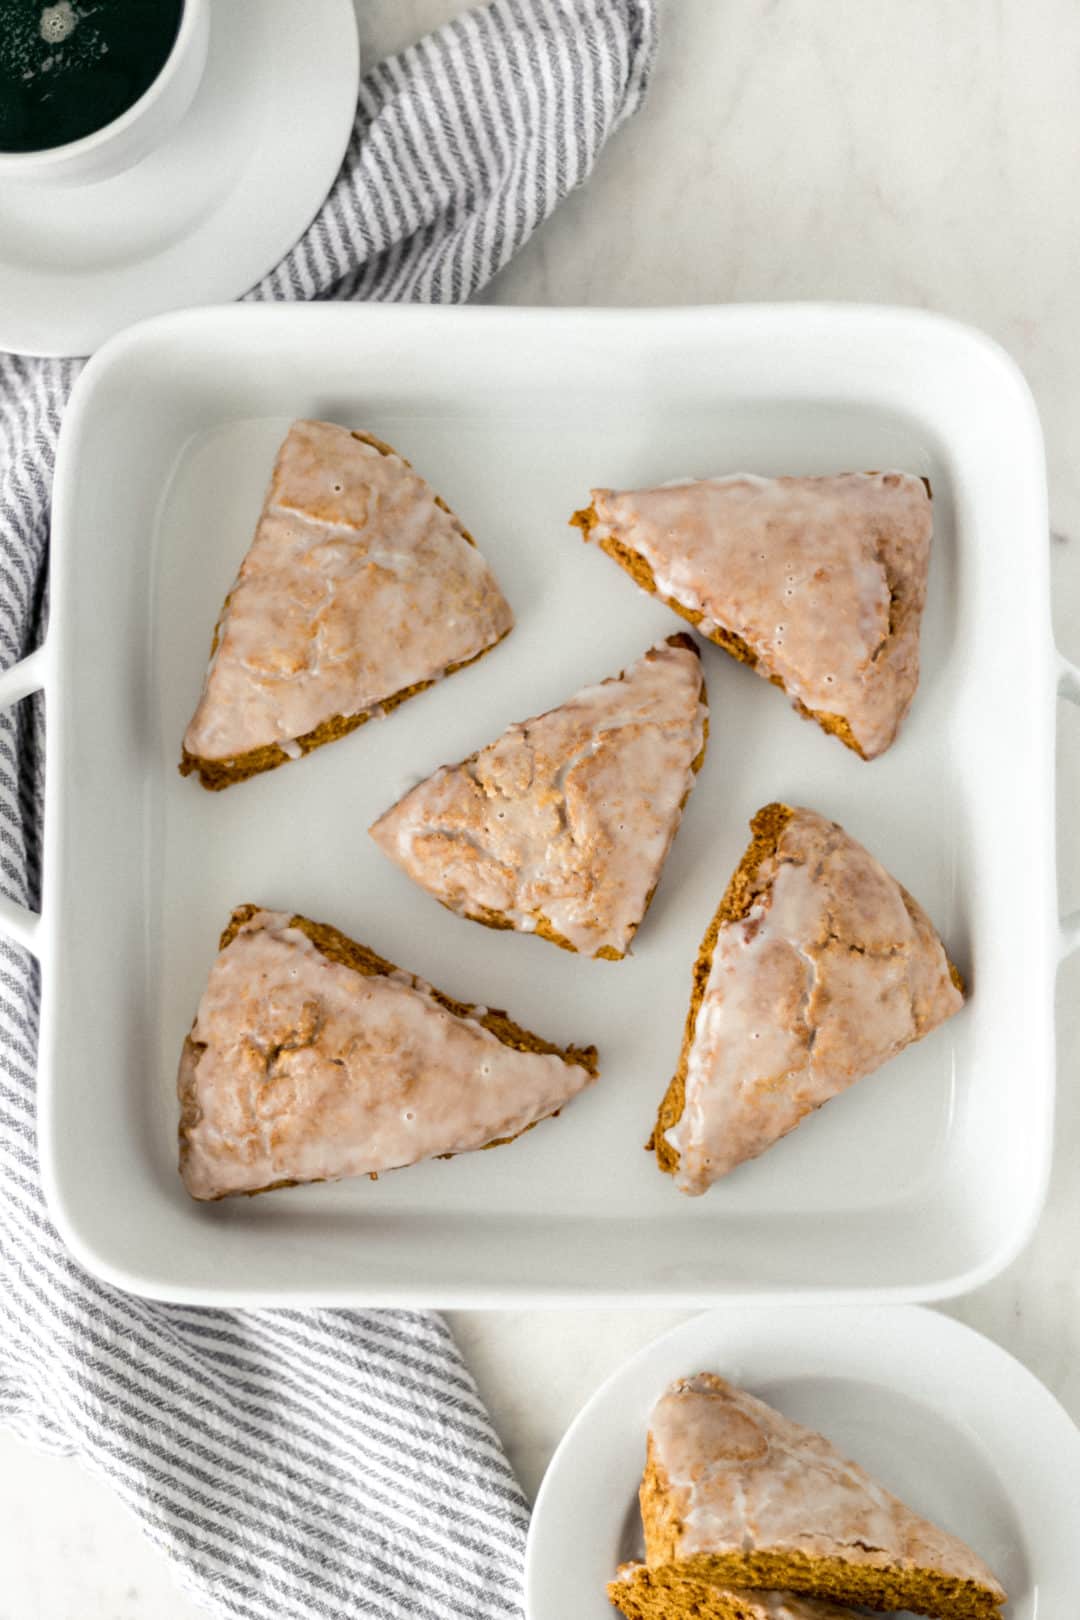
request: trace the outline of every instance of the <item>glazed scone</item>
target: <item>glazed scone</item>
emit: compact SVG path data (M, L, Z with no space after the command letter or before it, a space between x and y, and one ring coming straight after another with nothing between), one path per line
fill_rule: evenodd
M921 1517L840 1453L825 1437L800 1425L716 1375L704 1373L673 1383L652 1411L640 1497L647 1565L662 1585L666 1573L733 1587L788 1592L879 1610L902 1610L946 1620L996 1620L1007 1595L987 1565L963 1542Z
M570 520L620 564L641 587L660 597L713 641L791 695L796 708L867 760L888 749L913 698L919 675L919 634L927 587L932 521L929 487L920 477L898 472L773 479L742 475L680 482L636 491L593 490L590 505Z
M944 1022L963 1005L962 981L923 909L869 853L837 825L812 811L772 803L757 813L751 824L752 839L698 950L679 1065L662 1102L649 1146L683 1193L699 1194L735 1167L763 1153L813 1111Z
M681 633L659 644L616 677L582 690L560 707L510 727L496 741L458 765L443 767L408 793L370 828L374 840L419 884L455 913L491 926L536 933L562 947L594 957L623 958L653 894L704 753L707 728L706 690L697 651L691 637Z
M513 1023L505 1013L457 1002L327 925L246 905L233 912L182 1054L178 1078L180 1173L191 1197L208 1200L295 1184L367 1175L507 1142L558 1111L597 1076L595 1047L560 1049Z
M853 1620L851 1609L789 1593L738 1589L685 1575L677 1563L652 1570L642 1563L624 1563L606 1589L610 1602L629 1620Z
M513 616L487 563L459 521L403 457L372 436L316 420L294 422L279 452L256 532L218 620L202 694L183 741L181 774L197 772L204 787L217 790L300 757L394 707L488 651L510 631Z

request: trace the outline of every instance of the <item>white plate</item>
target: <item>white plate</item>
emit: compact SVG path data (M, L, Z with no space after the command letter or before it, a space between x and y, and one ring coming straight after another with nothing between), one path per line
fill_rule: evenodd
M64 424L57 471L48 650L47 916L36 935L44 979L40 1144L51 1207L69 1243L89 1267L133 1290L191 1300L480 1304L610 1298L700 1303L742 1293L922 1297L968 1289L1003 1266L1031 1231L1044 1193L1052 1115L1055 918L1052 798L1053 690L1044 473L1031 397L1010 362L983 338L926 314L813 307L623 312L252 305L171 315L117 337L84 371ZM411 780L624 665L680 623L566 524L590 487L735 468L808 472L895 465L930 474L936 491L936 533L921 688L898 745L870 766L798 718L775 690L707 644L710 750L632 960L584 961L531 937L490 931L447 913L380 854L365 829ZM602 1079L570 1108L511 1146L369 1180L196 1206L176 1177L175 1066L225 920L246 899L327 919L456 996L503 1008L551 1039L596 1041ZM176 774L180 738L199 691L211 625L251 535L276 447L291 416L305 413L370 428L412 458L478 537L519 617L515 632L487 658L341 743L217 796ZM760 805L778 796L823 810L867 843L929 909L974 990L965 1012L698 1200L682 1198L642 1148L678 1051L694 953Z
M973 1330L934 1312L904 1308L829 1309L744 1307L712 1312L684 1324L640 1352L605 1383L576 1418L556 1451L538 1494L529 1532L525 1575L527 1620L614 1620L603 1589L619 1562L642 1553L638 1498L649 1413L671 1380L701 1371L720 1373L828 1438L913 1508L969 1543L988 1562L1011 1596L1003 1620L1059 1620L1076 1613L1076 1527L1080 1519L1080 1434L1056 1400L1019 1362Z
M353 0L219 0L211 6L209 53L204 77L189 112L172 135L138 165L113 179L79 186L0 184L0 349L40 355L84 355L137 319L185 306L240 297L278 263L316 215L338 171L355 118L360 67Z

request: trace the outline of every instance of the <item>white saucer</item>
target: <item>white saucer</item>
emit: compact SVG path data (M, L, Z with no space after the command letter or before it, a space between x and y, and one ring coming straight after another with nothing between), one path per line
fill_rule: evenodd
M570 1427L551 1462L537 1499L528 1541L525 1576L527 1620L614 1620L603 1589L620 1561L640 1555L640 1521L635 1498L643 1464L648 1416L656 1399L672 1379L704 1370L724 1374L802 1423L820 1430L915 1509L963 1538L987 1561L1011 1595L1002 1620L1050 1620L1076 1612L1076 1527L1080 1520L1080 1432L1042 1384L1008 1354L970 1329L935 1312L912 1308L761 1307L727 1308L697 1317L645 1348L605 1383Z
M133 321L181 306L230 301L247 291L281 259L314 217L334 180L354 125L360 65L353 0L225 0L213 6L206 72L192 107L172 137L134 168L110 180L82 186L7 184L0 186L0 350L49 355L84 355Z

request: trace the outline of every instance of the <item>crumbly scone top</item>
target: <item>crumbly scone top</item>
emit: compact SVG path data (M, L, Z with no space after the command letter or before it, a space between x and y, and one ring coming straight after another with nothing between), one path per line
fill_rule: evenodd
M357 715L415 684L434 679L495 643L512 625L511 611L480 551L426 483L405 461L341 427L318 421L294 422L281 448L256 533L224 610L202 695L183 742L188 755L211 760L233 759L271 743L288 747L332 717Z
M932 521L930 500L922 479L899 471L810 478L764 478L746 474L686 481L635 491L594 490L590 540L615 539L646 559L659 594L702 616L699 628L708 636L719 628L737 635L751 650L761 674L779 677L788 693L814 715L842 717L864 757L872 758L889 747L914 693L919 675L919 629L926 591Z
M462 1018L440 1004L428 987L404 972L362 974L324 955L286 913L261 911L244 923L214 962L181 1062L181 1171L188 1190L195 1198L211 1199L286 1182L329 1180L389 1170L437 1155L464 1152L515 1135L559 1108L592 1081L588 1070L553 1053L518 1050L504 1043L480 1022L484 1009Z
M877 861L839 826L810 810L795 809L756 876L757 895L745 916L721 924L686 1056L685 1104L680 1118L664 1135L679 1155L675 1184L684 1192L697 1195L743 1161L756 1157L822 1104L937 1027L963 1004L943 947L926 914Z
M658 644L618 677L584 689L555 710L510 727L500 738L461 765L444 767L411 791L371 827L373 837L415 880L459 914L497 917L518 930L534 931L541 919L564 941L585 954L625 952L659 876L703 749L706 717L700 661L686 635Z
M923 1568L984 1586L1001 1602L1006 1595L987 1565L964 1543L911 1510L854 1463L844 1458L825 1437L796 1423L763 1402L714 1375L702 1374L675 1382L658 1401L650 1420L647 1475L653 1475L655 1493L644 1521L649 1564L696 1555L780 1551L880 1567ZM664 1556L657 1557L657 1540L665 1542ZM669 1550L673 1525L676 1548Z

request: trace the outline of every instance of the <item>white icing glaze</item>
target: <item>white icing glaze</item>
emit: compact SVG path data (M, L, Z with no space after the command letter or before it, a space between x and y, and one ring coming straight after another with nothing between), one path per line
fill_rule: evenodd
M370 828L375 840L412 878L461 915L495 913L520 931L533 932L542 918L577 950L590 955L605 947L624 953L637 927L678 827L682 802L693 781L692 763L703 749L705 716L700 659L689 647L664 642L617 677L581 691L559 708L510 727L498 740L461 765L444 767L409 793Z
M436 678L495 643L512 626L512 615L480 551L468 541L457 519L440 507L431 488L395 454L383 454L345 429L327 423L302 421L293 424L280 451L256 534L231 592L200 701L183 742L189 754L212 761L230 760L267 744L293 744L329 718L369 712L399 691Z
M214 963L181 1064L179 1086L183 1108L181 1170L189 1193L203 1199L254 1190L282 1181L330 1180L388 1170L441 1154L462 1153L513 1135L558 1109L592 1081L587 1070L556 1055L517 1051L481 1025L483 1008L461 1018L437 1002L428 987L405 972L367 976L325 957L285 913L260 912L247 922Z
M791 1421L761 1401L708 1373L675 1382L654 1407L649 1431L649 1460L660 1476L663 1499L659 1515L644 1517L649 1565L663 1561L656 1537L659 1528L679 1524L675 1556L763 1551L837 1557L856 1564L926 1568L986 1586L999 1602L1006 1596L989 1569L968 1546L915 1513L834 1448L825 1437Z
M615 538L649 563L658 594L702 615L700 631L716 640L719 627L738 635L755 653L759 674L780 677L787 692L813 712L844 717L864 757L873 758L889 747L914 694L919 672L919 628L925 597L931 533L931 505L921 478L890 472L818 478L768 479L744 474L672 484L636 491L594 490L591 497L597 520L587 536L594 541Z
M674 1180L681 1191L696 1195L739 1164L762 1153L812 1111L940 1024L963 1004L951 979L945 952L927 917L878 862L838 826L810 811L798 810L781 834L777 852L759 871L764 888L746 917L720 926L688 1053L683 1113L664 1136L680 1157Z

